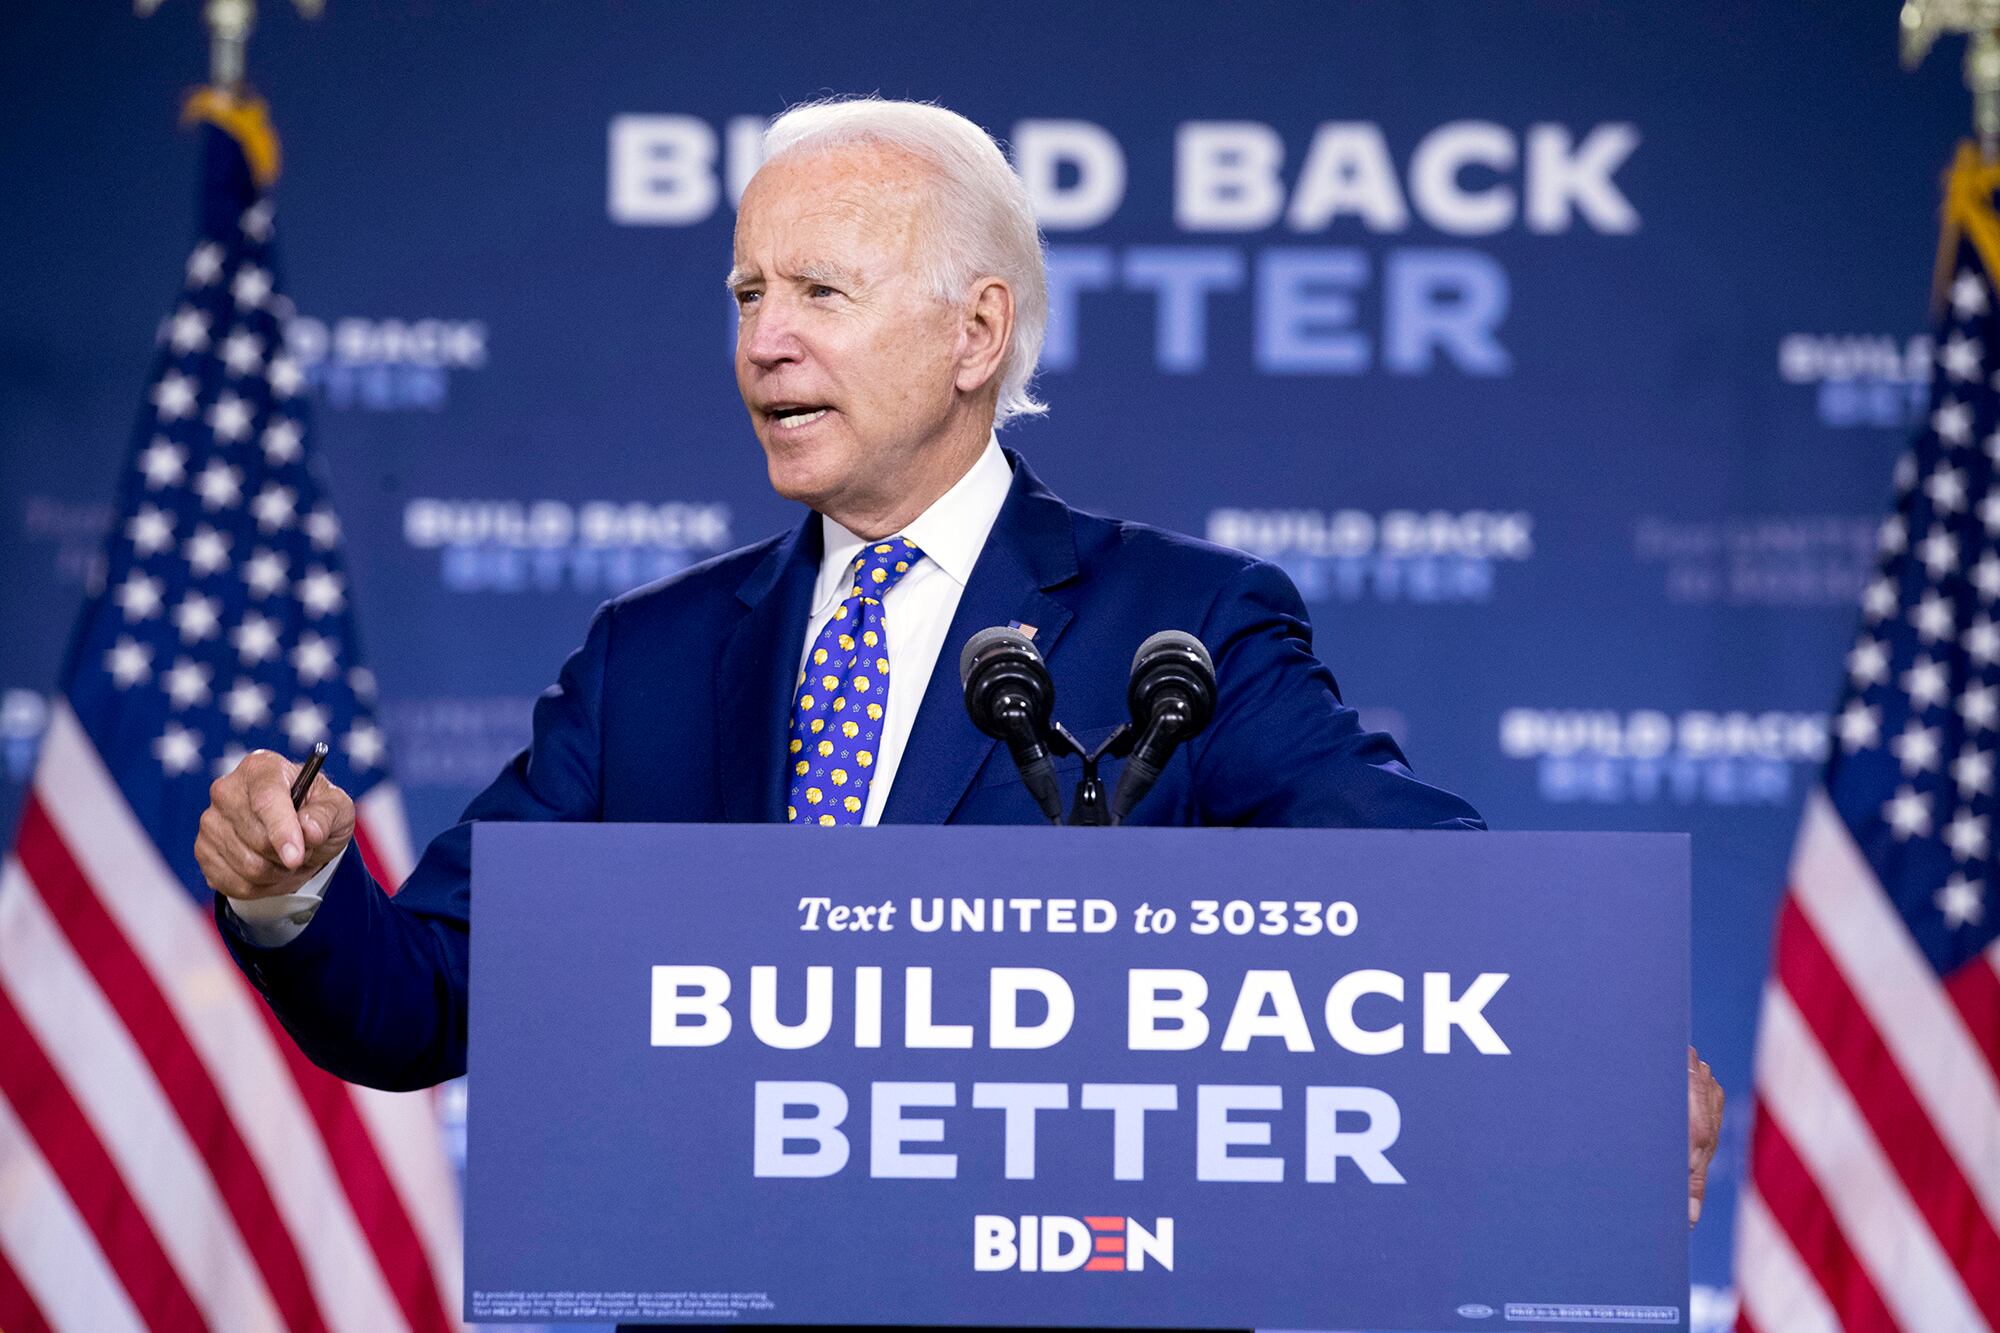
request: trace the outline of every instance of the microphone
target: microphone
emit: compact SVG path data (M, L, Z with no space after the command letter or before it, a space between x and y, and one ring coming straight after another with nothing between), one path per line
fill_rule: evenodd
M1139 738L1121 774L1108 811L1111 824L1120 824L1153 787L1176 748L1201 732L1213 716L1217 680L1210 655L1197 637L1169 629L1146 638L1134 657L1128 689L1128 704Z
M972 722L982 732L1005 742L1032 796L1051 823L1060 823L1062 806L1058 784L1047 740L1054 704L1054 685L1047 667L1031 640L1017 629L999 625L979 632L967 641L961 655L960 670L966 706Z

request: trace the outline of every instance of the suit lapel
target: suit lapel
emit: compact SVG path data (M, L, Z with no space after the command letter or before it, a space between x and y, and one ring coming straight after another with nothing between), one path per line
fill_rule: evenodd
M818 515L813 514L773 549L736 591L747 610L724 643L717 679L717 718L720 729L721 791L726 819L731 822L782 822L784 804L783 757L796 678L798 653L817 577L822 545Z
M1069 509L1041 484L1016 453L1006 451L1014 473L1006 500L971 575L933 669L880 822L886 823L942 824L948 821L997 742L977 730L966 715L958 673L958 656L963 643L979 629L1016 622L1036 626L1035 643L1045 658L1051 655L1073 613L1046 591L1074 578L1079 570Z

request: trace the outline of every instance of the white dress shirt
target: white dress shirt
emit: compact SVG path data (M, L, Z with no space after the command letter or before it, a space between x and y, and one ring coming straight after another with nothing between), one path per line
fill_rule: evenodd
M1009 492L1013 475L995 438L990 436L986 448L966 474L901 532L925 554L882 599L890 665L888 698L862 825L878 825L918 711L967 582ZM302 932L316 910L345 850L294 894L228 903L251 943L267 948L287 944ZM833 617L851 585L851 565L867 541L821 514L823 555L798 662L802 670L818 634Z

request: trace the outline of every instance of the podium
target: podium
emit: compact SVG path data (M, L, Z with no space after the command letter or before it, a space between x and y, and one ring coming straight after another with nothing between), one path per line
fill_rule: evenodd
M465 1312L473 1320L1417 1329L1687 1327L1686 1100L1689 848L1684 835L1444 833L1378 831L486 824L475 832Z

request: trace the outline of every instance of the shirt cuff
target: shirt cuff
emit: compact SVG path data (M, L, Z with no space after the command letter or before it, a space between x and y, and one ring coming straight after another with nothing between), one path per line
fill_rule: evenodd
M243 937L256 947L273 948L289 944L303 932L321 905L326 887L348 849L344 848L295 893L250 900L226 899L227 909L238 919Z

